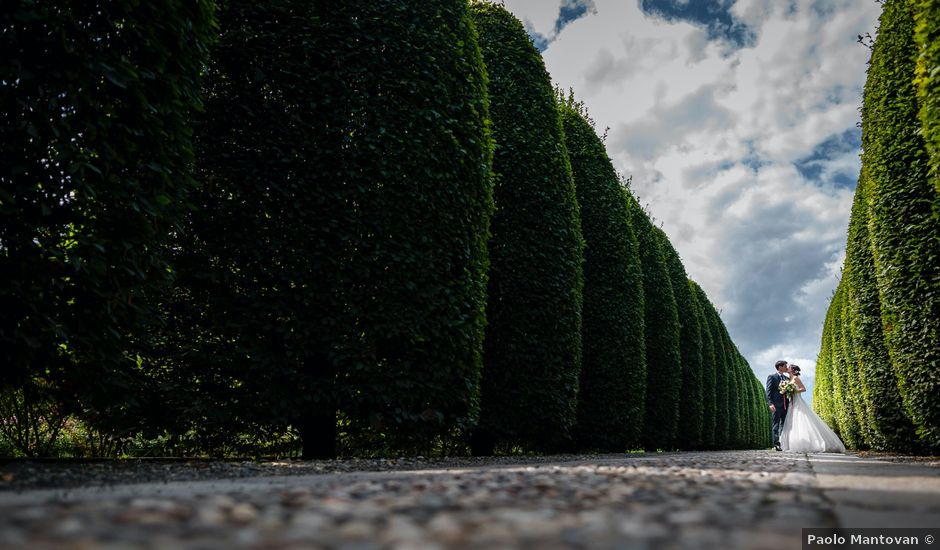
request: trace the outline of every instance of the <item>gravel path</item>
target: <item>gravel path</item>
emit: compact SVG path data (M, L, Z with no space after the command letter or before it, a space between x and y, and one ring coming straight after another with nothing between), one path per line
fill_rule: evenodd
M480 459L252 463L96 464L79 465L17 464L0 465L0 548L250 548L265 549L334 548L343 550L464 548L475 549L510 548L782 548L799 547L799 528L836 526L831 503L817 484L812 465L805 456L761 451ZM936 496L940 520L940 492Z

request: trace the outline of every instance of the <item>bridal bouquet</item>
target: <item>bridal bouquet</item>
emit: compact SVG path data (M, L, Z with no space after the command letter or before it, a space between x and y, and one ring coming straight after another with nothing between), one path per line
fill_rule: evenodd
M798 392L798 387L794 382L790 381L780 382L779 388L779 392L786 397L790 397Z

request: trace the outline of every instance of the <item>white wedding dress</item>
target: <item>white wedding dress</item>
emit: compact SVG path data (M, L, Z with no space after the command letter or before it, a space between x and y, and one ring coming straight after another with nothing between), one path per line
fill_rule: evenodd
M844 453L846 449L841 440L802 398L801 393L797 393L791 398L780 437L780 444L783 451L806 453Z

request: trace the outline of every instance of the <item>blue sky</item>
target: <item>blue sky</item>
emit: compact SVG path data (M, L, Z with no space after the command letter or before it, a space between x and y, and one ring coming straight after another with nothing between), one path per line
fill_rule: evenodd
M527 29L535 45L540 51L544 51L560 32L570 23L588 15L596 13L593 0L563 0L559 1L549 1L550 9L555 9L556 13L552 26L548 29L536 29L529 19L523 19Z
M804 366L804 377L812 381L824 314L840 274L852 196L859 171L859 109L869 50L856 43L856 35L875 32L880 6L875 2L852 0L505 0L506 6L521 19L541 51L556 85L573 88L601 129L609 127L606 149L620 172L633 176L633 188L678 248L690 276L702 284L722 314L729 331L759 377L764 378L779 357Z
M847 154L858 154L861 147L861 128L854 127L847 129L840 133L834 134L815 146L807 155L795 161L795 165L802 176L808 180L823 184L827 182L843 187L854 189L857 182L857 174L843 170L831 173L831 166L832 160Z
M687 22L698 25L705 29L710 40L721 40L738 47L753 45L755 40L754 32L743 22L732 13L731 8L734 4L734 0L640 0L640 8L647 15L673 22Z

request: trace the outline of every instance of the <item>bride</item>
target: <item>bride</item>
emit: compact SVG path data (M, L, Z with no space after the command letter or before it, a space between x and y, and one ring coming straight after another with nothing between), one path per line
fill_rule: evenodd
M790 380L796 384L798 391L791 398L780 437L780 444L783 451L806 453L818 453L822 452L843 453L846 449L839 437L823 422L806 402L802 399L801 394L807 390L800 379L800 367L793 365L789 365Z

